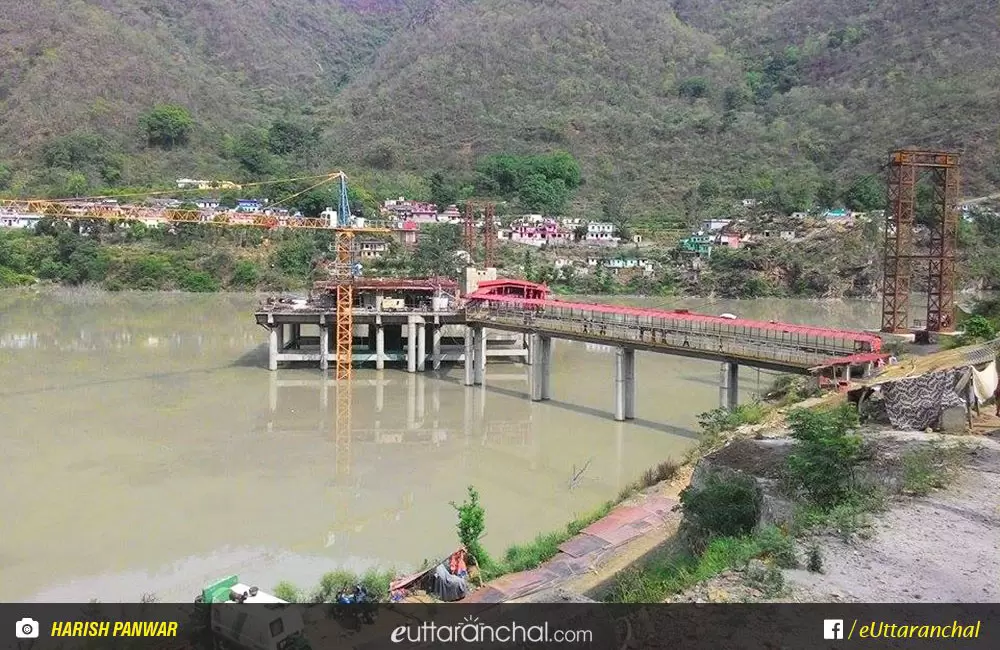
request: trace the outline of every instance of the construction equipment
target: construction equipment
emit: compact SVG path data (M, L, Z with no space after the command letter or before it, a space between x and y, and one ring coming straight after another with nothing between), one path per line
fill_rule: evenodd
M335 375L338 381L336 434L338 474L347 473L350 465L351 394L353 326L354 278L361 269L356 261L355 235L359 233L390 234L394 231L384 222L362 222L351 217L346 174L338 171L317 176L278 180L242 185L241 189L283 182L316 181L304 189L267 205L274 208L308 192L335 181L339 181L338 209L335 216L309 218L257 213L229 213L217 214L213 211L197 209L177 209L139 205L121 205L116 200L128 196L145 198L156 195L173 195L190 190L205 191L198 188L157 191L127 195L90 197L64 200L29 199L17 200L0 200L0 214L71 220L93 219L114 222L142 222L148 225L185 223L215 226L325 230L335 233L335 259L330 268L331 278L336 284L335 347L336 354Z
M215 648L232 647L259 650L305 650L311 647L303 635L304 623L300 609L286 606L288 602L254 587L240 583L237 575L233 575L205 587L195 601L196 604L213 605L210 609L210 626Z

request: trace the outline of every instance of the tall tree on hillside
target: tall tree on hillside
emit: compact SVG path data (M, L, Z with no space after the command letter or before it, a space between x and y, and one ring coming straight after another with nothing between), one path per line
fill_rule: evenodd
M185 144L194 123L193 119L187 109L181 106L172 104L158 104L140 117L140 126L144 131L150 145L170 149L175 146Z

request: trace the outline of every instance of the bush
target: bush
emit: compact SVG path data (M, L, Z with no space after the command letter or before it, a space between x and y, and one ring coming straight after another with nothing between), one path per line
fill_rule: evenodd
M830 508L834 506L848 495L854 483L854 470L862 457L862 439L853 432L857 424L857 414L852 405L845 405L829 411L818 411L799 409L787 414L792 437L798 441L795 451L787 458L789 475L796 487L804 490L812 501L821 507Z
M297 603L303 600L301 590L291 583L286 581L281 581L273 589L275 596L290 603Z
M696 491L690 486L681 491L680 498L684 514L685 537L694 552L700 552L712 539L720 537L741 537L749 534L755 526L760 514L762 497L760 489L752 477L740 474L724 478L716 474L710 474L702 488Z
M460 505L450 502L458 513L458 536L460 541L477 565L485 568L491 564L491 560L479 541L485 532L485 512L479 501L479 495L473 486L468 486L468 499Z
M233 273L231 282L233 286L241 288L255 288L260 281L260 274L256 266L251 262L247 260L240 260L235 266Z
M756 537L761 549L761 555L772 560L778 567L790 569L799 567L799 561L794 539L775 526L766 526Z
M183 274L180 279L180 288L185 291L192 292L211 292L218 291L219 287L219 283L210 275L206 272L202 271L191 271Z

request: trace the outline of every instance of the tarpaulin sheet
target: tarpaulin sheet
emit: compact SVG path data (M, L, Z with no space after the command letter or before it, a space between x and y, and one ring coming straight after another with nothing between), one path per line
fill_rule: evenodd
M884 384L882 390L889 419L894 428L906 430L924 430L938 425L942 411L953 406L965 406L965 400L956 393L954 389L965 370L961 368L953 368Z
M1000 377L998 377L996 362L990 362L984 370L978 371L973 368L973 383L976 396L980 403L984 403L993 396L1000 381Z

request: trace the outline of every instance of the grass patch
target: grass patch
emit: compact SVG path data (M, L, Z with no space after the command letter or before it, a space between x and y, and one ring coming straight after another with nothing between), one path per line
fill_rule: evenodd
M862 489L855 489L844 498L831 507L824 507L814 504L803 504L796 508L791 528L793 535L798 536L814 533L832 532L846 541L855 533L864 538L869 536L871 525L871 515L885 510L887 506L888 496L884 490L878 487L872 486Z
M487 566L481 567L483 580L488 580L507 574L532 569L556 555L559 551L558 546L578 534L585 528L610 513L616 503L609 500L592 512L568 523L563 530L540 534L528 543L513 545L507 549L501 561L494 561Z
M272 590L275 596L292 603L334 603L339 592L353 590L355 585L362 585L371 596L382 602L388 601L389 595L389 585L396 575L395 570L386 570L370 569L363 574L359 574L346 570L336 570L324 574L312 592L307 592L295 585L287 581L279 582Z
M777 528L769 527L756 534L739 537L720 537L712 540L701 555L695 556L685 552L669 551L654 559L642 568L634 567L620 574L613 589L605 600L616 603L658 603L699 583L714 577L730 569L743 567L756 558L769 558L777 564L776 553L787 561L790 547L794 554L794 542ZM771 585L776 582L773 573L762 580Z
M615 501L607 501L595 510L568 523L564 529L538 535L532 541L522 544L516 544L508 548L500 561L492 561L489 565L482 567L482 578L487 580L506 574L532 569L555 556L559 551L558 546L577 535L586 527L609 514L616 505L647 488L674 477L681 466L676 461L666 460L645 471L639 479L622 490Z
M665 481L674 478L682 465L674 461L668 460L660 463L656 466L646 470L638 480L630 484L621 490L617 498L618 503L622 502L641 491Z
M932 444L908 451L901 457L903 472L903 489L905 493L916 496L925 496L934 490L946 487L960 466L961 459L969 452L966 445L961 443L953 446L947 446L936 441Z
M772 407L760 401L756 401L751 403L738 405L735 409L717 408L699 415L698 419L701 431L698 445L690 450L685 458L685 462L693 462L722 446L727 438L726 434L746 425L754 425L763 423L772 413Z

